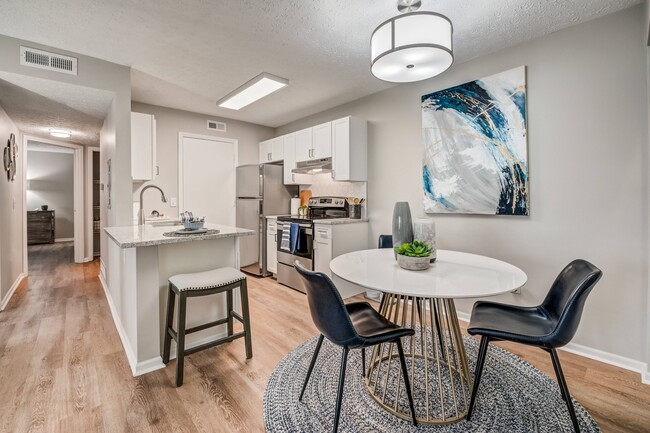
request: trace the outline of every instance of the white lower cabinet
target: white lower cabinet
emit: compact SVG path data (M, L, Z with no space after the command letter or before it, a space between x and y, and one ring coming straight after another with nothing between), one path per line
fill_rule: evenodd
M314 271L323 272L331 277L331 271L329 267L329 263L332 259L332 226L322 225L316 224L314 228Z
M340 255L350 252L368 249L369 243L369 226L367 222L358 222L360 223L337 224L322 224L316 223L314 226L314 271L321 272L331 277L342 297L345 298L364 292L365 288L349 283L332 274L329 264L332 259Z
M266 267L268 271L274 274L278 273L277 272L277 225L276 220L270 218L267 222L267 240L266 244L267 252Z

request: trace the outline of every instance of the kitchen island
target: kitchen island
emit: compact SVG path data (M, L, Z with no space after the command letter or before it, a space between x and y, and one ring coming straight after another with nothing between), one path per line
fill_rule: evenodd
M176 274L202 271L227 266L239 269L239 237L253 235L254 231L216 224L205 224L208 233L197 235L169 235L183 226L170 224L159 226L147 224L138 226L110 227L104 229L108 236L108 252L106 272L100 275L114 320L134 376L140 375L164 367L161 356L167 298L168 278ZM224 318L226 314L225 296L215 295L207 297L188 300L187 327ZM193 347L226 335L225 325L187 335L186 347ZM235 293L235 309L239 310L239 294ZM172 345L172 359L175 355L175 347Z

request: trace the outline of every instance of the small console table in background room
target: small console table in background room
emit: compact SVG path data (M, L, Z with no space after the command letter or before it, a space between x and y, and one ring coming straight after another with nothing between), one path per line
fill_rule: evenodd
M51 210L45 211L27 211L27 245L47 243L53 243L55 238L54 236L55 226L55 211Z

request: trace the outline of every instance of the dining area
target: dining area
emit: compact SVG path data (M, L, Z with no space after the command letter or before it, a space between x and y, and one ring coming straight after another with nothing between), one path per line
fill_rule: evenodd
M380 235L377 247L339 255L330 262L332 277L295 265L305 287L311 318L320 333L296 348L279 363L268 382L265 394L264 414L267 431L445 431L518 431L579 432L600 431L597 423L580 403L571 397L556 350L570 342L576 332L587 297L603 274L597 267L585 260L574 260L560 270L540 305L521 306L489 301L490 297L522 290L528 279L525 270L500 259L459 251L435 249L435 240L427 239L432 244L423 269L415 270L398 262L399 253L419 241L401 239L399 230L396 235ZM548 352L556 375L553 379L519 357L494 344L502 340ZM381 294L379 302L356 298L344 301L335 287L341 280ZM476 299L467 325L460 325L455 300Z

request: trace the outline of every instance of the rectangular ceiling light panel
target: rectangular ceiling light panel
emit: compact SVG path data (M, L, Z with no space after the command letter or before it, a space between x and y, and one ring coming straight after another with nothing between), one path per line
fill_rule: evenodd
M276 91L288 85L288 80L266 73L262 73L246 83L217 102L218 107L238 110Z

